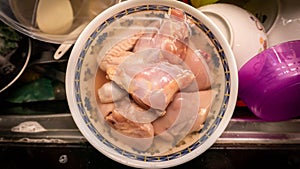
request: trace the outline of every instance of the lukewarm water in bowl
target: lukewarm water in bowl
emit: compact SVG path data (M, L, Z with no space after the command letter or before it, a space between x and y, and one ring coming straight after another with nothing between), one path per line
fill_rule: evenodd
M159 30L151 33L139 32L128 37L124 40L119 41L102 56L98 60L99 66L95 80L95 93L98 106L98 117L104 127L100 131L107 134L107 139L114 144L128 151L149 154L163 154L170 151L175 151L191 144L198 138L199 133L203 127L211 108L214 97L214 92L212 89L212 80L206 63L202 58L210 59L210 55L204 51L196 53L190 46L189 41L189 30L184 23L177 20L167 21L156 25ZM176 19L182 19L180 13L176 13Z

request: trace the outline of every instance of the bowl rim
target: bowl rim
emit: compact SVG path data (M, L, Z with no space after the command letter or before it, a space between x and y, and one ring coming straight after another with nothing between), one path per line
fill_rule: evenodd
M73 119L86 139L98 150L106 156L116 161L128 166L140 168L162 168L175 166L184 163L193 159L211 147L217 139L222 133L224 131L230 120L234 110L237 97L238 78L236 63L231 49L225 37L212 21L206 16L198 10L185 3L179 1L159 0L161 1L149 0L132 0L128 1L124 1L109 8L92 20L79 36L71 52L67 67L66 76L66 86L67 98ZM166 6L174 8L179 8L187 12L195 18L201 18L202 26L210 25L210 28L204 28L211 35L219 38L211 41L222 47L220 44L224 45L221 52L226 53L226 58L229 63L225 63L229 70L225 74L225 78L228 77L228 83L231 86L225 91L230 92L226 100L228 104L224 105L221 109L224 109L224 116L219 121L219 125L215 127L215 130L220 132L214 132L207 138L206 142L201 145L201 149L198 147L183 156L179 154L173 159L162 161L148 161L147 156L142 160L132 159L120 154L115 151L112 151L108 146L98 147L97 138L90 130L84 121L78 109L76 98L74 96L76 92L74 82L75 78L74 73L76 68L75 64L77 63L78 59L82 62L82 58L79 59L81 51L86 47L87 41L93 33L95 29L99 27L99 23L103 23L120 11L124 10L130 7L137 7L139 6L150 7L150 5L162 6Z
M233 42L234 38L235 34L234 36L234 30L233 32L232 26L226 17L222 17L222 15L220 14L209 10L198 8L200 11L206 15L212 15L218 17L219 20L223 23L224 23L224 25L228 30L227 29L229 36L227 40L228 41L230 46L233 47Z

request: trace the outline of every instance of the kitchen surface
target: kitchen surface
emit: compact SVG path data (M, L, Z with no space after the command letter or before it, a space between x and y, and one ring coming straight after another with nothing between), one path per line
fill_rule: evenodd
M55 59L54 56L61 43L46 42L18 33L17 34L23 38L21 40L23 51L17 51L18 55L22 57L22 66L24 67L13 73L18 77L13 79L13 83L0 84L4 88L0 93L0 168L7 169L20 169L25 168L36 169L40 168L49 169L89 169L112 168L132 168L113 160L104 155L95 148L83 135L75 123L70 110L67 98L66 89L66 71L68 62L72 48L72 42L69 49L59 59ZM224 131L211 147L197 157L187 162L170 168L190 169L194 168L213 169L238 169L243 168L247 169L260 168L300 169L300 119L298 115L294 117L282 120L270 121L260 118L254 114L240 98L237 99L232 117ZM258 18L262 20L263 15L257 15ZM9 42L16 42L15 38ZM16 65L18 64L14 61L10 61Z

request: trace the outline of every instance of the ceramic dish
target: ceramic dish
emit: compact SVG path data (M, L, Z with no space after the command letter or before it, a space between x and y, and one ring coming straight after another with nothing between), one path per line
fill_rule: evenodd
M257 17L257 19L261 22L267 32L270 29L274 23L276 18L278 14L279 6L278 0L263 0L265 1L257 0L246 0L248 1L242 0L224 0L220 1L220 2L232 4L240 7L244 9L252 14Z
M252 13L253 15L257 17L264 27L266 31L267 32L268 32L270 28L271 28L275 21L275 20L277 17L279 9L279 5L278 0L267 0L263 1L257 0L250 0L241 7L248 11Z
M238 70L249 60L254 56L264 50L268 47L267 39L267 35L265 29L258 19L254 15L242 8L232 4L220 3L215 3L217 4L212 4L204 6L198 9L205 14L216 23L226 37L230 44L234 53L236 59Z
M66 78L66 88L67 98L73 119L80 130L86 138L95 148L108 157L125 165L140 168L164 168L178 165L186 162L198 156L212 146L217 139L222 133L229 122L233 113L236 101L237 93L237 70L233 54L229 45L224 37L215 25L203 14L196 9L184 3L177 1L159 0L161 1L147 0L130 0L113 6L96 17L81 33L72 50L67 67ZM99 102L99 96L97 90L108 79L99 69L98 62L106 53L122 42L133 37L143 31L153 32L156 24L167 23L171 20L168 16L177 16L177 11L182 14L185 22L173 21L184 27L186 26L190 29L183 29L191 33L188 37L189 51L194 53L197 58L189 63L197 63L192 71L197 71L202 70L209 75L209 89L212 95L203 101L207 101L209 105L207 115L201 129L191 134L185 134L180 141L173 145L168 145L167 149L161 149L161 143L158 136L154 136L154 141L145 149L140 149L137 144L144 146L149 143L147 138L133 139L126 137L118 137L118 130L108 125L106 116L103 117L104 112L100 111ZM150 48L132 54L147 54L146 60L158 50L157 48ZM182 105L188 108L198 107L199 101L195 104L189 103L196 100L190 99L187 104ZM139 62L139 59L134 59L129 62L124 61L118 66ZM165 29L167 34L178 28L176 26L169 29ZM169 59L174 59L175 63L178 58L171 54ZM133 66L132 72L141 68ZM165 53L160 49L160 54L164 57ZM163 143L170 144L171 142L162 140ZM178 134L173 132L173 135ZM137 43L134 48L136 49Z
M300 1L288 0L277 0L279 11L278 9L278 14L274 23L270 29L267 32L269 44L271 46L275 46L275 45L289 41L295 40L299 40L300 38L300 21L299 23L300 17L300 12L299 8L300 4Z

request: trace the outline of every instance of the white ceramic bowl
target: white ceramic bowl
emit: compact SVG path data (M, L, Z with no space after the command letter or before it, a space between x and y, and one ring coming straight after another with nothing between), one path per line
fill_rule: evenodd
M248 0L250 1L245 1L246 3L240 7L250 12L258 18L264 27L267 33L270 28L271 28L275 21L278 14L279 9L279 5L278 0L266 0L262 1L258 0Z
M286 42L300 39L300 12L299 8L300 4L300 1L292 0L277 0L273 3L278 3L278 8L279 8L277 16L275 21L271 28L267 31L268 40L270 48L272 46L273 46Z
M248 11L258 18L264 27L267 33L272 26L273 25L278 14L279 7L277 6L279 5L278 0L263 0L265 1L257 0L246 0L248 1L240 0L226 0L226 3L236 5Z
M73 119L80 130L86 138L95 148L108 157L125 165L140 168L164 168L178 165L186 162L196 157L211 147L224 130L231 118L235 107L237 95L237 87L238 81L236 63L231 49L227 41L216 26L203 14L196 9L184 3L177 1L162 0L158 1L152 0L130 0L115 5L97 16L83 31L76 42L72 50L67 67L66 78L66 88L67 98ZM211 83L210 89L215 95L207 102L211 103L209 113L201 130L183 138L182 142L164 152L159 152L155 151L157 147L151 147L145 150L134 150L125 140L112 138L116 131L106 123L98 106L97 85L98 81L105 81L105 76L99 74L97 57L101 57L121 40L131 37L146 28L153 32L149 23L159 21L164 21L170 9L178 9L185 12L190 30L192 34L189 38L189 44L191 44L191 48L197 55L199 69L204 64L205 70L210 75ZM192 108L198 105L196 104L186 104L186 106ZM138 142L143 144L145 140L141 139ZM206 55L201 55L200 52L206 52Z
M221 30L227 39L231 46L235 56L237 64L238 70L249 60L254 56L262 51L268 47L267 42L267 36L264 28L258 19L254 15L242 8L232 4L216 3L217 4L212 4L197 8L202 12L215 22L215 23Z

